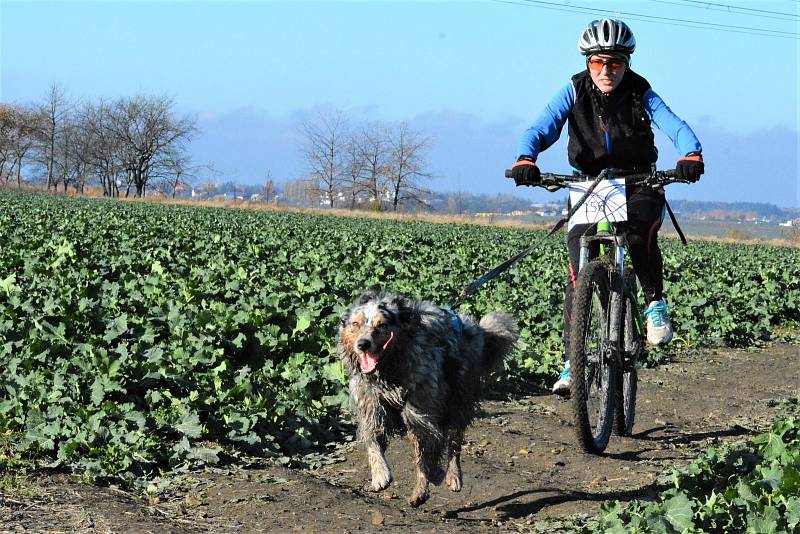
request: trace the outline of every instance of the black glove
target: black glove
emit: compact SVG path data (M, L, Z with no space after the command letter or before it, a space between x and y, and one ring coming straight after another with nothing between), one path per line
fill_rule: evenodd
M517 186L526 186L539 184L541 181L541 172L532 157L523 155L519 157L517 161L511 168L511 175Z
M688 181L693 183L698 181L704 172L704 163L701 154L690 154L678 160L676 166L677 176L679 180Z

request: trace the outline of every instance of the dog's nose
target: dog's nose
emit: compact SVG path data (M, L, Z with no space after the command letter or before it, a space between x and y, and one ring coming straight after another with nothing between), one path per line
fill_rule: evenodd
M364 338L362 338L357 341L357 348L362 351L365 351L370 348L371 344L371 340Z

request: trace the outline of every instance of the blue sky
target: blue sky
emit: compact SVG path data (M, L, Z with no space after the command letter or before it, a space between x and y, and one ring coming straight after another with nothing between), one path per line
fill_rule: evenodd
M697 186L675 186L673 198L763 201L798 207L798 120L800 39L711 30L711 24L770 29L800 35L800 1L715 2L752 10L747 15L715 10L687 0L607 2L377 2L0 2L0 101L25 103L41 99L50 83L57 82L74 98L99 99L141 93L171 96L181 112L197 115L202 132L192 145L198 163L212 162L228 176L242 182L260 181L269 169L277 179L298 178L304 170L299 148L298 123L316 110L332 106L343 110L356 122L365 120L406 121L433 139L428 158L436 189L524 194L539 200L547 193L516 190L501 175L511 163L518 138L552 95L583 65L575 43L585 23L617 11L638 37L632 68L647 78L669 106L695 129L703 144L709 172ZM565 143L559 142L539 158L542 168L567 171ZM664 136L658 136L662 167L672 167L678 155ZM641 15L702 22L703 26L658 23Z

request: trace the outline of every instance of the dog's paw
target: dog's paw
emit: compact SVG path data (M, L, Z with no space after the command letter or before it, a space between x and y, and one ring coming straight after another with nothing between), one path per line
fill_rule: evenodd
M459 492L462 488L462 478L460 472L455 472L451 468L447 473L446 479L446 483L449 489L454 492Z
M448 467L446 477L446 483L449 489L454 492L457 492L461 490L463 485L462 478L462 474L460 462L460 453L454 453L451 457L448 463Z
M430 494L427 487L423 490L415 490L409 501L409 505L416 508L426 502L429 498Z
M377 492L381 491L385 489L389 486L392 481L392 476L390 470L385 471L380 473L374 474L372 478L371 487L372 491Z

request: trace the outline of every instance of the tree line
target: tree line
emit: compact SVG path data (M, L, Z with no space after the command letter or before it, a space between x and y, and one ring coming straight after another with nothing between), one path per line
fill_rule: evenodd
M318 113L313 119L304 121L301 128L304 141L302 152L307 168L308 194L331 207L364 208L379 210L388 207L396 212L401 206L412 209L424 207L430 191L424 186L432 176L425 168L425 155L432 140L411 128L407 123L389 124L379 122L352 124L340 109Z
M173 101L166 97L141 95L119 98L113 101L75 102L67 98L62 88L53 84L42 101L27 105L0 103L0 183L22 185L24 172L26 182L39 182L48 190L66 190L71 186L80 194L89 183L101 186L104 196L117 197L121 195L143 197L152 186L173 194L197 168L192 167L188 152L188 143L197 132L196 121L193 117L177 115Z
M82 195L87 185L101 188L103 196L144 196L152 190L172 196L196 182L201 168L205 168L207 181L198 190L211 191L222 174L212 164L202 167L193 163L189 151L191 139L199 133L194 117L177 114L174 101L167 97L142 95L95 101L73 101L58 84L53 84L41 100L31 104L0 104L0 185L37 184L49 191L67 191L70 187ZM340 109L318 113L300 124L301 152L304 168L298 179L284 180L280 188L268 171L263 190L265 199L274 199L280 189L295 202L299 198L312 205L380 210L417 209L426 207L430 192L424 187L431 175L425 168L425 156L431 140L404 123L353 123Z

